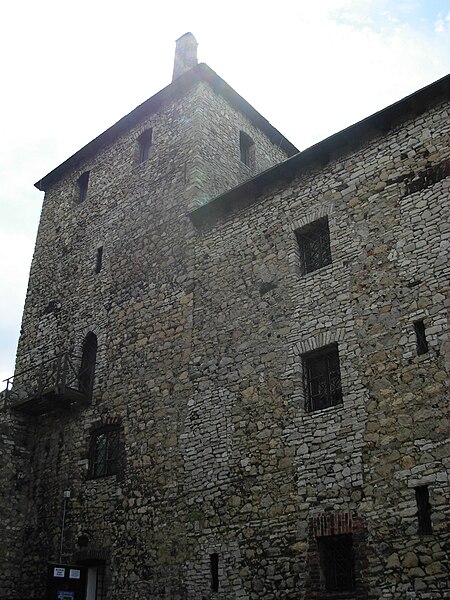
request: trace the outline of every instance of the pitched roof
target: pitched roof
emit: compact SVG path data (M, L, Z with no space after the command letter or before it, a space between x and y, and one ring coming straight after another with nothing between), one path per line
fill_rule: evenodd
M197 208L188 215L195 227L199 228L212 224L218 219L231 213L236 209L255 203L264 188L269 185L284 179L291 180L300 170L305 170L315 164L325 164L330 160L330 156L343 149L350 147L355 148L360 144L360 140L368 136L386 132L399 120L413 114L419 114L435 103L441 98L450 98L450 74L442 78L378 112L325 139L314 145L218 196L206 204Z
M144 102L74 154L34 184L39 190L45 191L68 171L74 168L94 155L102 148L112 143L120 136L127 132L145 118L157 112L163 104L169 100L182 96L186 91L198 82L203 81L209 83L216 92L221 95L233 106L248 117L253 124L264 132L272 142L280 147L290 156L298 152L297 148L276 129L242 97L209 67L204 63L200 63L176 79L156 94Z

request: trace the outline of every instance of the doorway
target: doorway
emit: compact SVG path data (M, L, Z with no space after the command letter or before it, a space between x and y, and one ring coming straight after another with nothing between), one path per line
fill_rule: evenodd
M105 561L99 560L94 561L85 562L86 568L86 589L85 600L106 600L105 587Z

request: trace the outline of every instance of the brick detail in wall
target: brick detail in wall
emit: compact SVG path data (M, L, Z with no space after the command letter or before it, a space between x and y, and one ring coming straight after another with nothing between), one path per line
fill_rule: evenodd
M348 534L353 533L353 523L352 512L334 512L332 513L321 513L311 519L312 521L313 534L315 538L326 536Z
M367 549L367 525L364 519L354 514L350 511L342 511L328 513L324 512L309 518L308 536L307 571L305 582L306 592L304 598L322 600L330 600L336 598L343 598L342 593L338 592L334 593L325 591L325 586L321 571L320 556L317 542L317 538L334 535L352 534L352 539L354 559L355 589L345 595L345 600L367 600L368 595L367 572L368 568Z

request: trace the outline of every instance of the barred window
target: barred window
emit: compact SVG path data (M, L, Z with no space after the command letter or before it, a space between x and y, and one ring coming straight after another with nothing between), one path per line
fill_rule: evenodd
M353 546L351 534L320 537L317 541L319 550L321 567L325 584L325 588L327 592L341 592L353 590L355 586Z
M93 433L91 439L89 470L89 474L91 478L96 478L115 474L117 473L119 454L119 428L115 426L110 426L98 430Z
M337 344L332 344L310 353L304 354L302 358L303 362L305 394L306 398L306 410L311 412L322 409L342 403L342 394L339 358Z
M330 235L329 231L328 218L324 217L295 231L296 238L299 246L302 272L304 274L320 269L322 267L331 263Z

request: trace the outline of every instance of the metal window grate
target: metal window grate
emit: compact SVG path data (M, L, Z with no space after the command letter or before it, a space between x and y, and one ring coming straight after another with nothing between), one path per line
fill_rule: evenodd
M96 578L96 600L106 600L104 585L105 566L101 565L97 567Z
M305 381L306 409L309 411L315 411L342 403L342 393L338 349L336 344L325 347L317 351L304 355L303 360Z
M318 543L321 565L325 583L325 588L327 592L349 591L355 588L353 545L351 533L344 535L340 535L323 537L318 539Z
M119 429L116 427L108 427L110 428L100 430L94 433L91 442L91 449L90 474L93 478L106 476L117 473L118 460L119 454Z
M303 274L315 271L326 265L331 263L330 235L329 230L328 219L325 217L314 222L302 228L295 231L300 253Z

